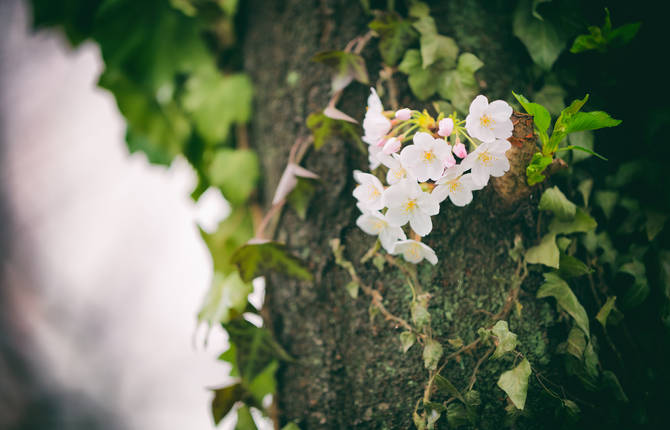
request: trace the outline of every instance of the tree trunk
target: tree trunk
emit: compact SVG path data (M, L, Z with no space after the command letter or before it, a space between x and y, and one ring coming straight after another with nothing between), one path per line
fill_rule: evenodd
M303 430L321 428L412 428L412 410L422 397L428 377L419 344L403 354L398 337L403 329L379 316L372 318L369 313L370 298L360 295L355 301L346 292L349 274L336 265L328 240L341 238L346 258L352 261L364 282L381 292L386 309L408 321L411 293L398 269L387 264L381 273L371 263L359 264L360 258L374 242L354 225L358 214L353 197L353 169L367 170L367 159L353 142L333 139L320 150L312 150L302 164L322 177L304 222L289 208L283 212L276 237L306 261L315 278L311 283L274 276L268 277L266 299L271 327L278 340L298 361L284 364L279 371L277 401L281 424L294 420ZM277 2L249 1L243 10L245 67L256 83L256 98L250 136L263 164L265 202L270 200L285 166L292 143L310 135L304 123L308 114L324 109L329 98L330 78L327 68L309 60L318 51L343 48L352 38L366 33L369 20L357 0L323 1L286 0ZM417 266L422 289L432 295L429 305L434 333L445 349L445 355L455 351L446 340L460 337L466 345L476 339L478 328L491 325L490 315L500 312L506 303L516 265L507 254L517 234L528 244L537 239L534 197L526 197L510 212L501 210L501 198L492 187L485 187L465 209L443 204L426 243L435 249L440 260L436 267L424 262ZM508 98L515 86L524 87L521 72L526 57L512 34L511 11L506 5L460 0L430 6L440 32L455 38L462 51L475 53L486 64L478 75L483 92L490 98ZM523 309L509 314L510 329L519 335L520 350L537 370L550 377L549 354L556 346L547 334L553 311L549 303L534 299L540 276L532 275L523 283L519 299ZM512 359L487 360L480 366L474 388L480 392L479 429L499 428L506 415L506 394L495 385L500 373L513 367ZM484 348L458 355L449 361L442 373L462 390L468 385L477 361L486 352ZM538 420L547 418L548 398L536 381L531 380L524 417L517 421L517 428L539 428ZM354 83L346 89L339 108L361 121L369 88ZM374 40L363 51L372 83L376 81L382 63ZM421 107L408 90L405 75L396 74L402 107ZM287 83L288 73L300 76L294 87Z

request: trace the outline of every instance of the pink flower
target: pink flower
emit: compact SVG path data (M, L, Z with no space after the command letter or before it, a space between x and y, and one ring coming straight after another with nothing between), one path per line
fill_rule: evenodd
M402 121L408 120L411 116L411 110L407 108L405 108L398 110L395 114L395 118L396 118Z
M454 125L453 119L449 118L445 118L439 121L439 123L438 135L439 135L443 137L447 137L452 133Z
M453 150L454 154L460 158L465 158L467 155L467 151L464 144L460 142L458 142L453 146Z

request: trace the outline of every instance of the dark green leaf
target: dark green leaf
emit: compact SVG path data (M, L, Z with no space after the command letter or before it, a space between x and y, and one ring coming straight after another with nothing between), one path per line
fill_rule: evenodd
M563 251L560 256L559 269L559 276L564 279L582 276L586 274L593 272L589 267L580 260L572 256L565 254Z
M606 217L610 218L618 199L619 193L614 191L597 191L594 195L594 203L602 209Z
M637 260L632 260L634 261L625 264L620 267L618 271L624 273L631 275L634 279L633 283L626 291L621 299L621 304L623 308L630 308L640 305L648 296L650 292L646 274L646 269L643 263Z
M611 391L617 401L625 403L630 402L624 391L617 377L613 372L605 369L602 373L602 382L603 386Z
M582 330L587 337L590 336L588 315L570 288L568 284L555 273L544 273L545 283L539 289L537 293L538 298L552 297L555 298L559 306L563 309L574 319L576 323Z
M539 91L535 93L534 98L536 103L543 106L553 115L559 115L561 110L565 108L564 98L567 92L560 86L555 84L551 84L547 83Z
M384 63L390 66L395 66L417 37L417 33L413 28L410 22L401 18L396 13L382 13L368 25L371 29L378 33L380 37L379 48Z
M645 228L648 240L652 241L662 230L669 215L658 212L652 211L646 211L646 219Z
M241 278L247 282L251 282L256 277L261 276L268 271L275 271L304 280L311 280L312 276L310 272L305 269L300 261L288 253L284 245L274 242L269 242L260 244L248 244L239 248L232 257L231 261L238 267Z
M435 381L437 388L447 395L452 396L459 400L465 404L465 400L463 396L457 388L446 378L438 374L435 377Z
M522 0L518 4L513 16L513 32L525 45L531 57L535 63L545 70L550 70L560 54L566 47L566 40L557 30L553 24L546 21L542 21L533 16L531 5L529 0Z
M608 318L611 312L614 308L616 296L610 296L605 303L597 313L596 318L603 328L606 328Z
M362 147L362 142L360 138L359 128L355 125L345 121L333 119L328 117L322 112L311 114L307 117L306 124L313 134L315 149L319 149L333 137L338 136L343 139L355 142Z
M465 426L469 424L468 414L464 405L460 403L450 403L447 407L446 417L450 428L457 428Z
M540 244L537 245L526 250L525 257L526 262L532 264L541 264L558 269L559 268L560 254L559 250L556 244L556 235L551 233L542 237Z
M237 401L241 401L245 395L245 390L240 383L230 386L214 390L214 397L211 405L212 413L215 424L218 424L229 412Z
M296 187L291 191L287 197L287 201L301 220L305 220L309 204L316 192L316 188L313 180L305 178L298 178Z
M369 83L367 71L364 59L358 54L341 51L325 51L317 54L312 58L313 61L322 63L334 69L334 73L332 81L332 89L334 93L345 88L353 79L366 85Z

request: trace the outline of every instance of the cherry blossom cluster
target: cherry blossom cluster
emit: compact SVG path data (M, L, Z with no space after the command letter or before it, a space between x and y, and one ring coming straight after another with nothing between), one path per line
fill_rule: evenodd
M490 176L499 177L509 170L509 162L505 154L511 146L507 139L512 135L511 106L500 99L489 103L485 96L479 95L472 101L466 120L459 120L455 113L449 116L441 113L435 119L426 111L420 112L404 108L397 111L385 111L377 92L372 87L363 124L364 134L362 140L368 144L370 170L380 169L380 178L386 172L385 178L388 186L384 185L376 175L355 170L354 178L358 185L352 192L362 213L356 223L367 234L377 236L384 249L391 254L402 254L405 260L416 264L425 259L435 265L438 259L434 251L420 240L432 231L431 217L439 213L441 203L448 199L456 206L465 206L473 200L473 192L487 186ZM469 153L461 137L471 145ZM407 223L411 229L406 231Z

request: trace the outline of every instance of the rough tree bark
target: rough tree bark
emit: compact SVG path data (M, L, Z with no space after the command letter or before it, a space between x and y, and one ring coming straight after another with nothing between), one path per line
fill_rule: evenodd
M307 262L315 277L312 284L274 276L268 279L266 302L271 317L269 322L278 340L298 361L284 364L278 374L278 406L281 424L293 420L304 430L322 428L413 428L411 415L417 400L421 398L428 375L421 358L421 348L415 346L403 355L397 335L403 330L378 316L372 322L368 312L369 300L364 295L353 301L344 288L350 276L336 265L328 243L331 238L341 238L347 258L354 262L361 277L383 295L386 308L408 320L411 295L398 270L387 265L381 275L371 263L357 263L373 242L353 224L358 214L354 204L352 169L366 167L367 159L352 142L333 140L318 151L310 151L303 164L322 177L304 222L290 210L284 210L276 237ZM248 1L243 12L245 69L251 74L256 86L255 114L251 124L251 140L259 152L263 168L265 201L271 198L293 142L310 134L304 125L307 114L324 109L329 97L329 75L324 66L309 61L314 54L325 49L342 49L349 40L366 32L369 19L362 12L359 0L323 1L286 0L274 2ZM505 303L516 266L507 254L517 234L529 243L537 238L535 203L533 194L514 205L514 211L503 211L499 195L489 186L466 209L443 204L427 242L441 259L436 267L423 263L418 268L421 285L433 295L429 307L436 336L450 353L446 339L460 336L466 344L476 339L477 329L490 323L489 315L499 312ZM462 50L475 53L486 63L479 75L484 93L493 98L508 98L512 89L524 86L523 67L527 64L521 47L512 34L511 10L502 2L459 0L430 5L440 32L454 37ZM520 348L536 369L550 376L549 353L562 336L547 336L553 307L534 298L540 280L532 276L525 280L519 298L523 308L520 316L513 312L509 317L510 329L519 335ZM474 387L481 393L480 428L499 428L505 416L506 396L495 384L501 372L512 367L512 359L482 364ZM547 398L536 381L531 380L525 417L517 422L517 428L538 428L538 419L545 419ZM449 362L443 373L460 388L466 387L482 350L463 354ZM361 120L368 89L356 83L346 90L340 109ZM373 82L382 64L375 43L370 43L363 52ZM401 75L396 75L403 106L418 107ZM301 77L295 87L287 84L287 74L294 72Z

